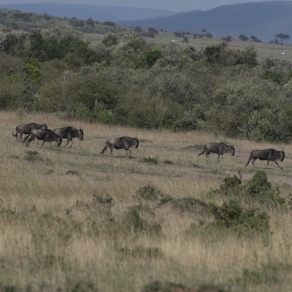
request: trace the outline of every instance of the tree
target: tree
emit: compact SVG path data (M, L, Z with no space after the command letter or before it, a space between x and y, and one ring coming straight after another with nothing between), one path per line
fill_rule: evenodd
M249 38L245 35L244 34L240 34L239 39L242 41L248 41Z
M289 39L289 35L287 34L280 33L276 35L275 38L277 41L279 39L280 40L280 44L283 45L283 41Z
M252 35L250 38L252 41L257 42L261 42L261 40L257 38L257 37Z

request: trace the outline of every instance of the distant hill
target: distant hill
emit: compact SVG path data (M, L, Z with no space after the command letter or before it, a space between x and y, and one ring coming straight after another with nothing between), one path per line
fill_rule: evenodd
M24 12L30 12L42 14L45 13L57 17L64 17L71 18L73 17L84 20L90 18L97 21L106 21L119 22L124 21L139 20L147 18L151 18L161 16L168 16L173 14L173 12L166 11L160 10L139 8L127 7L106 6L102 6L81 4L68 4L46 3L40 4L38 3L30 4L0 4L0 8L4 8L12 10L18 10Z
M266 42L274 40L276 35L280 33L290 35L290 38L284 43L292 43L292 2L284 1L269 1L252 3L228 5L222 6L206 11L196 11L181 13L169 16L147 19L136 21L127 21L119 23L125 26L153 27L159 30L176 31L183 32L200 33L204 30L219 38L230 36L237 39L241 33L248 37L254 36L260 40Z

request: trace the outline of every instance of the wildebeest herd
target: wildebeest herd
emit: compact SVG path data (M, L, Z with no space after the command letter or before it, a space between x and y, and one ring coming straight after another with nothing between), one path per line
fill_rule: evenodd
M46 124L28 123L30 124L24 124L16 126L16 134L12 133L14 137L18 140L22 141L23 134L27 135L26 136L23 141L23 143L26 143L26 146L29 146L30 142L36 138L37 140L41 140L44 142L41 144L41 148L45 142L56 142L56 146L60 146L63 139L67 139L67 143L65 146L65 148L68 144L71 140L71 148L73 144L73 138L77 138L82 141L84 136L82 128L78 129L71 127L57 128L53 130L49 129Z
M79 140L83 140L84 134L83 130L70 127L55 128L54 130L48 129L46 124L29 123L16 126L16 133L11 133L17 140L22 141L28 146L35 138L43 141L41 148L45 142L56 142L56 146L60 146L63 139L67 139L66 147L71 140L71 144L70 148L72 147L74 138L78 138ZM279 151L271 148L270 149L258 150L252 150L245 166L248 166L251 160L254 167L254 162L258 159L267 161L267 169L269 166L269 162L273 161L278 167L282 169L277 160L282 162L285 157L285 153L283 150ZM104 154L109 148L112 155L113 149L123 149L127 151L130 158L132 152L129 148L138 148L139 144L138 138L133 138L125 136L118 138L114 138L107 140L105 145L100 154ZM218 155L218 163L220 160L220 156L222 156L226 153L231 153L232 156L236 155L234 146L225 144L221 142L222 143L207 143L204 147L203 151L198 154L198 157L203 154L209 159L209 154L214 153ZM23 133L26 135L23 141L22 139Z

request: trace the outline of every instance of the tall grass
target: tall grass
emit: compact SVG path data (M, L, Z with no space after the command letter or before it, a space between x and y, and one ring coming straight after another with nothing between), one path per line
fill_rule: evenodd
M163 194L175 200L193 198L220 206L225 201L224 197L209 197L208 192L219 187L224 177L236 174L241 168L243 172L243 183L255 173L253 168L243 168L251 149L269 147L284 148L288 156L283 163L284 171L273 165L267 171L269 180L280 189L283 197L287 199L292 189L291 184L292 176L291 145L257 144L249 141L229 139L202 132L174 133L162 130L149 131L132 128L110 126L72 121L70 125L83 128L85 133L84 141L76 141L72 148L56 148L46 143L42 149L37 142L33 142L27 147L10 135L18 124L32 122L45 122L51 128L69 125L67 121L52 115L0 112L0 156L1 161L0 178L0 290L12 291L39 290L58 291L140 291L155 281L163 284L173 282L189 288L208 287L225 291L289 291L292 285L291 268L292 216L290 207L260 207L260 211L267 212L270 219L270 232L268 236L240 236L229 231L207 227L215 219L205 210L198 207L193 212L176 208L170 202L139 202L136 195L138 189L147 185L153 185ZM139 148L134 150L130 160L123 150L115 151L112 156L108 153L102 156L98 155L107 139L125 135L137 137L141 140ZM226 140L235 146L237 153L235 157L224 155L224 159L218 164L214 155L207 163L204 156L196 157L205 142ZM144 162L148 157L156 159L157 164ZM30 151L35 151L38 159L30 159ZM257 162L257 168L263 170L265 163ZM195 232L189 232L193 225Z

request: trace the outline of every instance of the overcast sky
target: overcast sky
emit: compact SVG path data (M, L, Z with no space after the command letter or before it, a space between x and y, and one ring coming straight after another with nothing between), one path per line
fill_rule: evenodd
M223 5L253 2L264 2L260 0L0 0L0 4L26 3L63 3L70 4L68 3L89 4L103 5L126 6L134 7L151 8L179 12L184 11L188 11L200 9L201 10L206 10ZM268 1L282 1L280 0L265 0Z

